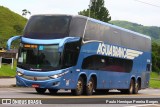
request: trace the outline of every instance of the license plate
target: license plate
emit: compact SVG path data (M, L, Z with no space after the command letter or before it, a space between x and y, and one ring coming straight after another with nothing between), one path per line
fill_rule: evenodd
M32 84L32 87L35 88L39 88L41 86L38 84Z

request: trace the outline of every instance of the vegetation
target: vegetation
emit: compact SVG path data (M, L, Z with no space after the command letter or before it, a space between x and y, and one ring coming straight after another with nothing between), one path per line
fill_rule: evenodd
M111 20L111 17L108 10L107 9L104 5L104 0L91 0L90 7L89 5L90 9L89 8L85 10L78 12L79 15L89 16L95 19L101 20L102 21L107 22Z
M23 9L22 12L22 16L25 16L25 18L27 14L30 14L31 16L31 12L26 9Z
M152 70L158 73L160 73L160 45L159 45L154 42L152 44Z
M150 84L150 88L160 88L160 75L159 74L155 72L151 72L151 77Z
M8 39L9 38L12 36L17 35L22 35L22 32L25 25L27 21L28 20L24 18L18 14L13 12L7 8L2 6L0 6L0 47L6 47L6 42ZM14 43L13 45L15 46L15 45L19 43Z
M11 67L11 65L5 65L3 64L0 69L0 77L15 77L16 73L16 62L14 62L14 66L12 70Z

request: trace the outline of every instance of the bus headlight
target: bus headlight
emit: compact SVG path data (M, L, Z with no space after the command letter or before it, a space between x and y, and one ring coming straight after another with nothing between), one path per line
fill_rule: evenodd
M52 75L54 76L50 76L50 77L55 79L59 77L58 75Z
M60 77L68 73L70 71L66 71L66 72L58 74L57 74L50 76L49 77L53 79L59 78Z
M23 76L25 74L21 73L23 72L17 71L17 75L19 76Z

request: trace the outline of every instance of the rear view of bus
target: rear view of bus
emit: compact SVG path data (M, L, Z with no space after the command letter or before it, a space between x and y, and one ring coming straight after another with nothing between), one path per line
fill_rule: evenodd
M48 89L51 94L56 94L58 90L62 89L69 90L75 95L83 95L81 94L92 95L94 92L99 93L106 94L106 92L112 89L117 89L124 93L130 93L128 94L138 93L138 89L147 88L149 83L149 76L151 69L151 41L150 37L117 27L97 20L81 16L61 15L35 15L30 18L25 28L22 36L15 36L9 39L7 45L9 50L12 41L18 39L22 40L19 46L19 54L18 52L16 83L18 86L31 87L35 88L38 93L43 94ZM144 41L144 43L140 42Z

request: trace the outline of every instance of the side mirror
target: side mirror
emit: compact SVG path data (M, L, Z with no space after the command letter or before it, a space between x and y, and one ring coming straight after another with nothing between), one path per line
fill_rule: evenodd
M12 42L21 38L21 36L14 36L10 38L9 38L7 42L7 50L10 50L11 44Z

